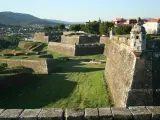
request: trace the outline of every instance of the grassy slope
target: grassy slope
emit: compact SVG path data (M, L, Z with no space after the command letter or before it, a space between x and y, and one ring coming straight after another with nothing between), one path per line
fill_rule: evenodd
M6 93L0 94L0 108L41 108L46 107L53 108L51 107L60 108L58 107L67 108L73 108L96 107L105 107L110 105L109 102L105 86L105 81L104 83L103 75L104 65L87 65L80 63L81 60L88 59L96 59L96 60L104 58L102 55L79 57L74 58L74 60L66 61L59 60L58 58L62 57L64 56L62 55L61 55L53 53L54 54L54 58L57 58L56 63L57 61L58 66L57 67L57 73L55 73L48 75L39 75L31 78L31 77L27 78L27 76L24 76L24 78L29 80L33 82L27 84L27 85L15 88L10 90Z

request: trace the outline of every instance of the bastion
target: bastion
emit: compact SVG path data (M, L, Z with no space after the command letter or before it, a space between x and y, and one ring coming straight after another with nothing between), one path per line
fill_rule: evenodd
M61 38L61 43L68 44L86 44L95 43L99 43L100 39L100 37L98 36L94 36L80 35L62 35Z
M48 46L48 50L62 54L70 56L81 56L90 55L103 54L104 50L104 44L99 43L100 41L100 37L98 36L91 36L83 35L76 33L68 32L70 33L66 32L68 33L63 33L65 34L61 36L61 41L60 43L56 42L49 42Z
M80 56L89 55L102 54L104 50L104 44L67 44L55 42L49 42L48 46L48 50L51 51L58 52L56 53L63 54L69 56Z

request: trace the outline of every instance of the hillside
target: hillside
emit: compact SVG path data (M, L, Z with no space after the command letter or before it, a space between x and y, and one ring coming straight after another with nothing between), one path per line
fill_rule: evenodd
M49 21L35 17L35 16L28 14L17 13L9 12L0 12L0 22L1 24L12 25L29 25L33 24L48 25L54 25L58 24L58 23L50 21Z

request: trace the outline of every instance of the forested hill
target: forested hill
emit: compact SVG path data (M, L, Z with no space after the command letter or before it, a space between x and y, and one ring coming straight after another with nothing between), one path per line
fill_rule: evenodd
M43 19L41 19L32 15L28 14L17 13L9 12L0 12L0 24L11 25L29 25L33 24L48 25L54 25L58 24L58 23L50 21Z

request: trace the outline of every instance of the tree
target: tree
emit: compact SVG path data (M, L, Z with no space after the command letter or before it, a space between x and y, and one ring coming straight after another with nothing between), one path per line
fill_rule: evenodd
M44 27L44 31L48 33L49 32L53 31L53 27L49 26L45 26L47 27Z
M85 24L80 24L81 31L86 31L86 27Z
M54 26L53 29L53 30L57 31L58 30L58 26Z
M64 30L65 29L65 25L63 24L59 24L58 27L59 30Z
M120 25L118 26L113 28L113 32L117 35L130 34L130 32L132 28L132 26L126 25Z
M108 34L109 34L109 32L113 26L113 23L111 22L102 22L99 27L99 31L101 35L105 34L103 35Z
M80 31L81 29L81 25L79 24L73 24L72 26L71 24L69 30L72 31Z
M99 22L95 21L93 22L91 22L87 23L85 29L86 27L86 32L90 33L91 34L99 34Z

